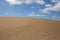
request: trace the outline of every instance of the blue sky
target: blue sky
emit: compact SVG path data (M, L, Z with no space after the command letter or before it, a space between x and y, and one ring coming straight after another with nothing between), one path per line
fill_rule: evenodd
M0 16L19 16L17 17L21 16L28 17L41 18L45 18L49 19L60 20L60 0L0 0Z

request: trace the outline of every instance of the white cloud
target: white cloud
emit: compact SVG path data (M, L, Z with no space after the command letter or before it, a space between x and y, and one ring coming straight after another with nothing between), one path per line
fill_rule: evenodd
M44 6L47 7L49 8L53 6L51 4L47 4L47 5Z
M46 3L42 0L36 0L35 3L41 4L45 4Z
M46 4L45 7L47 8L42 9L40 12L42 13L49 14L53 7L51 4Z
M38 16L47 16L43 14L42 15L40 14L35 15Z
M52 11L60 11L60 1L58 2L53 6L50 4L46 4L45 6L46 8L42 10L42 13L50 13Z
M41 12L46 14L49 13L49 8L46 8L41 11Z
M33 13L31 13L27 16L46 16L46 15L42 13L40 14L36 14L32 12Z
M34 0L25 0L24 3L26 4L30 4L34 2Z
M60 11L60 1L56 4L54 5L56 6L53 6L52 10L56 11Z
M22 1L20 0L5 0L11 5L18 5L22 4Z
M56 3L52 8L53 11L60 11L60 0L51 0L52 2L56 2Z
M6 2L7 2L11 5L19 5L24 3L27 4L37 3L38 4L42 4L42 5L46 3L42 0L6 0Z
M30 14L27 16L45 16L47 15L36 14Z
M33 12L27 15L28 16L35 16L35 14Z

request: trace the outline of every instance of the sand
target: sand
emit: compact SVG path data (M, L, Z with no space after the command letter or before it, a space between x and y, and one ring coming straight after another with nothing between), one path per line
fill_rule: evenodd
M49 20L45 19L31 18L15 17L0 17L0 40L60 40L60 21Z

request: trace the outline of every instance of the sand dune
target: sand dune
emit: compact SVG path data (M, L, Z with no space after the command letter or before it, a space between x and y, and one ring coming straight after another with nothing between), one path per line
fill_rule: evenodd
M48 20L44 19L40 19L36 18L38 19L32 18L25 18L19 17L21 18L17 17L0 17L0 40L60 40L60 21Z

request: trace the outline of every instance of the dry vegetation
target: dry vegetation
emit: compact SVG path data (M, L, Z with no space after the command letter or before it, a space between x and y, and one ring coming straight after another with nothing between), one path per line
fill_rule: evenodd
M43 19L27 18L25 18L19 17L21 18L17 17L0 17L0 40L60 40L60 21L56 21Z

